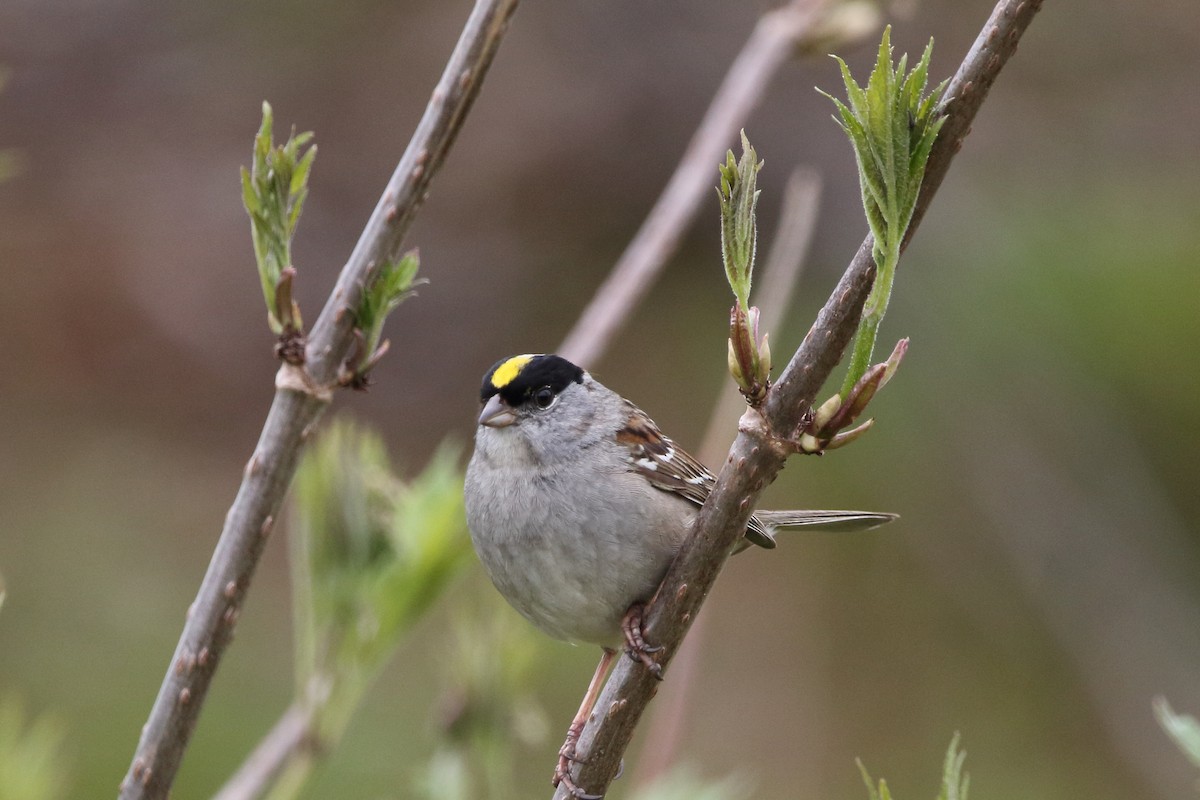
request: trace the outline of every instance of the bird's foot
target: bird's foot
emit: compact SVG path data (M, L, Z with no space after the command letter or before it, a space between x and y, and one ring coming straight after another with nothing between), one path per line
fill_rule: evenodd
M571 764L587 762L576 755L576 747L583 728L583 721L574 721L568 729L567 736L559 752L559 758L554 773L552 783L557 788L561 783L571 795L578 800L601 800L602 795L589 794L576 784L570 773Z
M630 607L622 620L621 625L626 644L626 653L632 660L641 662L657 680L663 680L663 666L650 655L664 650L662 646L649 646L643 637L643 617L645 609L645 604L637 603Z

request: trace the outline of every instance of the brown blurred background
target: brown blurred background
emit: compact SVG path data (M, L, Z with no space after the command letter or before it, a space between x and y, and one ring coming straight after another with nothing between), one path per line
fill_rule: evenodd
M873 407L879 424L863 442L822 459L796 460L768 494L768 503L881 508L903 515L889 530L852 537L805 536L733 562L714 593L685 756L709 775L748 774L761 797L864 798L853 757L859 756L903 798L932 796L950 734L963 731L974 799L1190 797L1194 772L1154 724L1150 699L1162 692L1182 711L1200 712L1200 376L1193 342L1200 331L1200 61L1195 0L1103 4L1050 0L1004 72L901 267L882 344L912 336L905 368ZM315 130L320 152L296 246L300 305L312 321L410 134L469 9L469 2L106 2L7 0L0 7L0 63L12 71L0 99L0 147L20 150L24 172L0 186L0 563L9 596L0 616L0 691L65 722L71 797L114 795L271 398L274 364L238 181L266 97L279 125ZM399 464L415 470L444 436L470 437L479 375L500 355L554 348L651 206L764 2L527 1L519 10L478 102L411 235L430 283L388 323L393 346L369 395L339 395L338 407L384 430ZM595 373L641 405L683 444L696 446L723 376L727 292L720 269L715 197L669 270ZM813 87L840 88L834 62L814 57L785 66L746 128L764 159L761 235L770 242L784 183L793 165L816 165L825 181L818 232L796 304L772 349L790 354L865 232L851 151ZM234 645L219 674L173 796L199 799L216 789L289 700L291 668L286 554L282 536L267 551ZM446 633L436 613L389 669L309 797L406 797L430 745ZM950 75L990 10L990 3L925 0L893 32L898 52L936 38L932 74ZM556 736L578 701L596 653L544 640L539 693ZM543 796L557 743L553 735L522 769L531 796ZM860 75L874 56L869 41L844 52Z

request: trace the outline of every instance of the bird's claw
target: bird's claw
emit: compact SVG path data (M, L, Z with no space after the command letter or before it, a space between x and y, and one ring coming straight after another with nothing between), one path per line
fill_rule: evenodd
M654 646L648 645L643 636L643 615L646 607L639 603L630 607L622 621L621 625L626 644L626 652L630 659L642 663L657 680L663 680L663 667L650 655L664 650L663 646Z
M603 795L599 794L592 794L588 793L578 786L570 776L569 768L563 768L560 763L560 767L556 769L553 784L557 789L561 783L568 793L577 800L602 800Z
M583 764L587 763L585 759L579 757L576 753L576 747L583 728L583 722L575 722L569 727L565 741L559 751L559 758L554 773L552 783L557 788L561 783L576 800L599 800L604 796L588 794L577 785L571 775L570 770L573 763Z

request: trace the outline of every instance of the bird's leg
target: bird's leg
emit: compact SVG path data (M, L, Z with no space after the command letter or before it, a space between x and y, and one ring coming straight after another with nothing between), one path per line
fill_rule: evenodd
M579 709L569 726L566 738L559 752L559 757L553 777L553 784L556 788L561 782L577 800L599 800L603 795L589 795L577 786L570 774L571 762L584 763L576 754L576 746L601 690L603 681L616 654L615 650L603 647L603 654L589 685Z
M626 612L621 624L627 647L626 652L632 660L641 662L659 681L663 679L662 666L652 658L649 654L661 651L663 646L649 646L644 639L642 630L645 605L641 603L636 603Z

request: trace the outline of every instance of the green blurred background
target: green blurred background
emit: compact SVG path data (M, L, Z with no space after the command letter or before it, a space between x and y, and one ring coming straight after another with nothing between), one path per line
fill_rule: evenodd
M748 775L759 797L864 798L855 755L905 798L932 796L950 734L963 732L974 799L1189 797L1195 774L1153 721L1150 699L1162 692L1182 711L1200 712L1200 376L1193 341L1200 330L1200 61L1195 0L1103 4L1049 0L996 86L900 269L884 339L913 338L903 370L873 406L878 426L862 443L820 459L797 459L766 496L768 505L873 507L901 513L900 523L854 538L808 535L733 561L713 595L683 751L707 775ZM12 71L0 99L0 148L18 148L25 169L0 187L0 566L9 596L0 615L0 693L62 722L69 797L114 795L271 398L274 365L238 182L265 97L280 125L315 130L320 150L296 247L299 303L312 321L412 130L469 9L469 2L160 2L8 0L0 8L0 62ZM471 437L479 376L500 355L554 348L634 231L676 163L725 70L767 3L528 0L519 10L476 106L411 235L430 283L388 322L392 348L369 395L339 395L338 407L382 430L404 471L420 468L443 436ZM724 375L727 292L720 269L715 196L664 277L594 373L643 407L685 446L697 446ZM813 165L825 180L818 231L797 300L772 348L790 354L865 233L851 151L813 87L840 88L834 61L811 57L786 65L745 127L768 165L760 177L762 237L769 243L791 167ZM290 700L292 666L286 550L282 535L270 543L232 647L214 685L173 797L204 798L219 786ZM402 649L309 793L311 797L407 798L435 739L450 614L441 606ZM521 796L546 796L554 752L598 654L540 638L535 682L550 730L520 766ZM991 9L989 3L928 0L894 17L896 50L916 51L934 35L933 76L950 75ZM874 56L870 40L843 52L860 75Z

